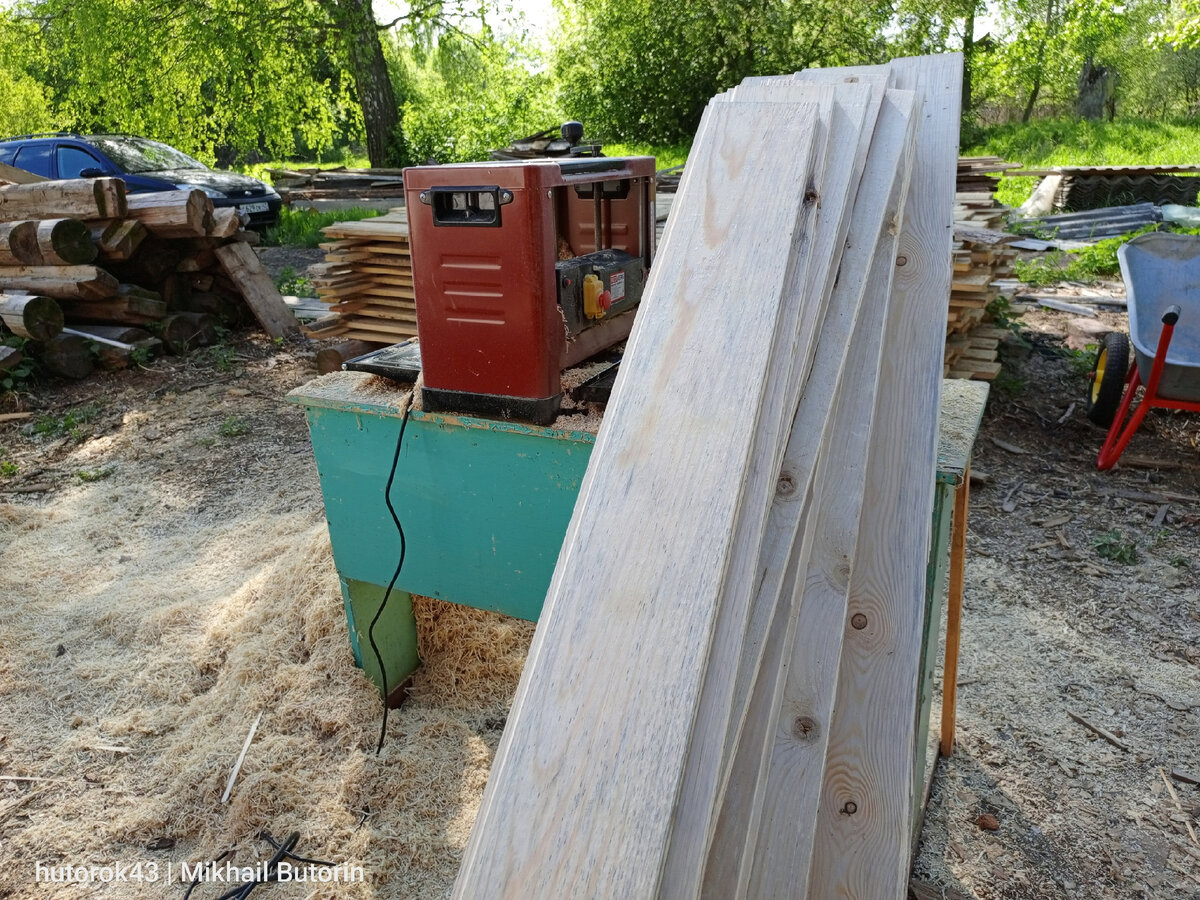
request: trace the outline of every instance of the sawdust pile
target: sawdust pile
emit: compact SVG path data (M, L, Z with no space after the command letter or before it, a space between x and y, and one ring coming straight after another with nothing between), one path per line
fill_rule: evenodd
M148 478L147 463L129 458L109 480L67 489L42 505L0 505L0 779L0 897L94 897L97 886L36 885L35 861L50 865L158 864L158 884L103 887L104 897L180 897L179 864L209 860L233 847L235 865L251 865L272 852L256 835L263 828L278 838L300 831L299 854L363 866L366 883L334 886L273 885L263 893L272 897L427 898L449 893L533 630L527 623L422 599L417 602L427 662L404 709L392 714L382 755L374 755L381 710L378 694L352 662L340 592L317 496L239 503L236 497L193 496L183 480L168 489ZM264 714L228 805L220 802L230 771L257 713ZM192 895L199 900L220 895L219 885L206 885ZM293 483L316 485L315 472L292 473ZM172 862L175 884L160 880Z

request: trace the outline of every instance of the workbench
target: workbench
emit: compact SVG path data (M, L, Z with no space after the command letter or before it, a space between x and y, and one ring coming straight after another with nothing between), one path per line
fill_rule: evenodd
M356 662L384 690L392 704L401 700L400 688L419 664L412 593L537 621L594 442L598 421L563 415L550 427L412 410L398 455L396 445L409 396L408 389L362 372L338 372L320 377L290 393L289 400L305 408ZM947 659L957 658L957 611L961 609L962 553L970 454L987 397L986 383L950 379L944 382L931 549L924 602L926 623L918 709L918 735L929 734L943 598L948 575L951 585ZM383 497L396 460L390 498L404 532L404 563L374 634L387 675L385 685L366 635L400 559L401 539ZM923 739L918 741L914 821L918 824L933 760ZM941 716L953 731L953 676L946 676L951 714Z

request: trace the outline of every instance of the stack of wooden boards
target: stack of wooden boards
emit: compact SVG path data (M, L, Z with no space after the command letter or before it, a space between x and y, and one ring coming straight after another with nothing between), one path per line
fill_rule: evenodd
M295 169L268 169L273 185L287 203L299 200L355 200L373 200L404 197L402 169L358 169L341 167L333 169L301 168Z
M457 897L901 898L905 893L915 793L916 703L934 479L945 301L950 289L950 251L962 57L949 55L747 81L709 104L702 121L579 496L456 886Z
M999 343L1007 335L1006 331L991 324L987 307L1000 296L995 281L1011 276L1015 251L1008 246L1017 236L1010 234L956 223L953 248L953 276L947 321L944 372L947 377L991 380L999 374L1001 367L997 359Z
M335 224L324 229L325 236L336 240L320 245L326 252L325 262L309 268L309 277L321 300L329 304L334 315L320 320L307 330L314 337L342 337L385 344L396 343L417 335L416 316L406 210L401 207L379 217Z
M1020 164L1004 162L1000 157L960 157L958 161L955 201L955 221L987 229L1000 227L1011 208L997 203L994 196L999 183L999 175L1009 170L1022 168Z
M134 351L158 347L158 338L172 351L212 342L217 324L236 324L247 306L271 337L282 337L297 330L295 320L248 243L258 236L243 231L235 208L214 209L210 199L200 190L128 194L120 178L99 178L0 185L0 319L8 331L31 342L15 354L31 350L52 374L83 378L92 368L91 342L105 347L101 361L115 366L128 362ZM15 366L13 353L1 365ZM158 332L153 339L146 325Z

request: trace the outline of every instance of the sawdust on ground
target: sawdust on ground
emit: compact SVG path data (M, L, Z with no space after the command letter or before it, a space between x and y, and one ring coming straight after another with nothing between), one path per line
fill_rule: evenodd
M366 882L347 886L273 885L264 897L433 898L448 896L533 629L527 622L417 599L425 663L379 757L373 754L382 705L353 662L303 415L282 396L314 375L307 349L243 336L229 354L156 362L148 371L99 376L80 385L45 387L22 404L56 415L91 410L64 433L28 434L28 423L0 423L0 536L0 897L179 897L180 883L97 888L35 885L35 864L157 864L159 873L233 850L241 866L271 855L257 832L300 833L300 854L363 866ZM973 490L960 679L958 751L940 764L915 869L917 896L1000 898L1174 898L1200 894L1200 852L1187 833L1200 793L1177 780L1178 807L1163 784L1158 769L1200 772L1200 628L1195 551L1200 515L1200 416L1151 415L1117 472L1093 470L1102 433L1083 418L1084 364L1060 351L1066 316L1034 311L1023 326L1033 346L1010 348L977 444L974 465L988 480ZM228 805L219 801L251 723L264 714ZM1120 736L1130 749L1118 750L1069 718L1070 711ZM995 816L1000 830L984 831L976 823L984 812ZM1100 555L1122 552L1130 545L1133 563Z

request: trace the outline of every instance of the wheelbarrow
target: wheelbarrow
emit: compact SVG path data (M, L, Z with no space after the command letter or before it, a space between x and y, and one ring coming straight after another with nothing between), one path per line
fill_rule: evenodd
M1118 250L1118 259L1127 291L1130 336L1117 332L1106 335L1098 351L1087 401L1088 419L1109 429L1096 464L1100 470L1112 469L1150 409L1157 408L1200 412L1200 237L1167 233L1148 233L1133 239ZM1144 386L1142 397L1130 415L1139 388ZM1186 326L1176 335L1176 326L1182 317ZM1132 346L1134 365L1129 365Z

